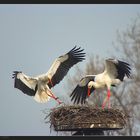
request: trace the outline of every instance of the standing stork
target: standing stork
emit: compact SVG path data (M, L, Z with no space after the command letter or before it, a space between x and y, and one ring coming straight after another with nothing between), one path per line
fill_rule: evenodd
M40 103L44 103L48 101L50 97L54 99L60 104L63 103L52 93L51 88L53 87L61 81L65 76L68 72L71 67L79 62L84 60L85 54L83 51L85 49L81 49L81 47L78 47L77 49L76 45L74 48L67 53L61 56L60 56L55 60L47 73L35 77L31 77L26 75L20 71L14 71L12 79L13 78L15 79L14 83L14 87L20 90L25 94L30 95L28 96L33 96L36 101Z
M73 91L70 96L72 102L74 99L74 103L79 104L79 103L84 104L87 97L89 97L91 93L92 92L96 89L103 88L107 88L107 95L103 102L102 106L103 110L108 100L108 108L110 108L110 101L111 91L110 93L111 86L115 86L119 84L123 81L125 76L128 76L126 77L130 78L130 71L131 69L129 64L125 62L115 59L113 59L109 58L111 59L106 59L105 68L103 72L99 74L95 75L87 75L81 79L79 83Z

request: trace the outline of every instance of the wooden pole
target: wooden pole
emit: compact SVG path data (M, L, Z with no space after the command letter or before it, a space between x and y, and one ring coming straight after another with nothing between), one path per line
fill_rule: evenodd
M104 133L103 130L102 130L96 129L98 130L84 130L80 131L80 130L76 132L73 134L71 134L75 136L76 134L76 136L79 135L85 136L88 135L95 135L93 136L98 135L102 135L103 137Z

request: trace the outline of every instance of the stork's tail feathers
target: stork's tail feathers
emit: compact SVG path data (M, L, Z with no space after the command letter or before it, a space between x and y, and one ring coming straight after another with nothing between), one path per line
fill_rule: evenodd
M42 91L41 94L36 93L34 97L34 100L38 102L39 103L44 103L48 102L50 98L46 93Z

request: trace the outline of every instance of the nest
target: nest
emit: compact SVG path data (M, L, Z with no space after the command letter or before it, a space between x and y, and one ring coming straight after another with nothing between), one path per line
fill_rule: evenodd
M88 130L107 130L120 129L124 128L126 124L127 116L121 110L117 109L112 109L114 108L108 109L96 108L92 106L60 106L62 107L54 108L56 109L52 111L50 115L50 120L51 124L57 132L58 131L69 131Z

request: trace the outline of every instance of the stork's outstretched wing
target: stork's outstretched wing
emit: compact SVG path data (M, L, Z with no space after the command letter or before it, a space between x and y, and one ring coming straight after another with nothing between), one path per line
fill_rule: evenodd
M87 91L88 93L88 84L90 81L94 81L94 78L96 77L92 76L87 76L83 78L80 80L80 82L73 91L70 96L71 97L71 101L75 100L74 101L74 104L80 104L78 103L85 104L86 99L88 96ZM91 94L94 90L94 89L92 86L91 90Z
M83 53L83 51L84 49L79 48L81 47L77 48L76 47L76 46L66 54L61 56L56 59L47 73L47 77L52 81L48 84L50 88L54 86L60 82L64 77L67 73L71 67L79 62L84 60L85 59L84 56L85 58L85 53Z
M113 59L109 58L111 59L107 59L106 62L105 69L109 75L115 77L113 78L120 79L122 81L123 81L125 74L129 79L130 77L131 72L129 71L131 71L130 64L127 63L119 60Z
M20 90L24 93L30 96L34 96L36 92L37 88L37 83L36 79L26 76L24 73L16 71L14 71L12 79L13 77L15 79L14 83L14 87L19 89Z

